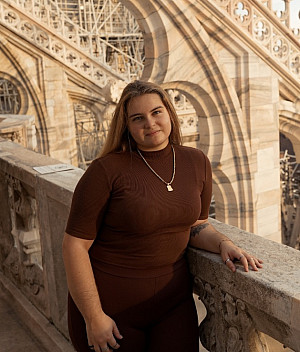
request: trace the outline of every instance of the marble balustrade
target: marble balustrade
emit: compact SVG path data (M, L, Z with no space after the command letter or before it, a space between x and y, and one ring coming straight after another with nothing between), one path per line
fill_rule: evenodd
M16 304L30 302L31 308L26 310L27 320L35 312L40 315L40 319L54 327L59 337L55 339L57 351L72 351L66 340L67 334L66 311L67 289L61 253L61 244L74 188L83 171L74 167L70 170L43 174L38 173L32 167L61 164L58 160L34 152L12 142L2 139L0 145L0 287L9 291ZM211 219L215 226L248 251L264 260L264 269L257 272L252 271L245 273L239 265L236 274L229 271L218 255L189 247L188 254L191 272L194 277L194 291L206 305L207 315L201 324L199 332L203 344L208 351L227 351L264 352L269 350L261 333L266 333L296 351L300 351L300 252L288 247ZM34 335L38 330L41 335L41 329L33 329ZM44 328L45 336L48 330Z

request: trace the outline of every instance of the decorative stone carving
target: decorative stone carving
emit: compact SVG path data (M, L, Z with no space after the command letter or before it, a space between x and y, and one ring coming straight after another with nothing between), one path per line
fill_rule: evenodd
M11 278L13 282L17 284L21 284L21 274L18 251L16 247L12 247L8 255L5 259L3 263L3 265L7 275Z
M18 131L17 131L0 134L2 135L0 136L4 138L20 144L25 145L24 140L24 131L22 130Z
M253 32L256 40L260 41L264 44L262 45L266 45L269 43L271 36L271 31L269 23L265 20L261 18L257 18L259 19L254 20L253 25Z
M273 50L274 56L283 61L286 60L289 54L289 47L288 43L283 36L277 36L273 38Z
M291 56L291 69L295 74L300 75L300 54L295 54Z
M270 19L270 12L272 12L271 1L262 1L268 5L263 7L258 6L254 3L247 0L231 0L227 1L217 0L216 3L244 30L253 38L254 42L257 42L265 48L269 52L270 56L278 62L296 78L300 78L300 71L293 68L295 67L293 55L299 54L299 46L295 45L294 40L289 37L294 36L299 42L299 30L293 30L290 28L289 19L290 13L288 0L285 2L287 7L284 12L280 12L280 14L274 14L280 19L282 26L280 27ZM272 40L272 44L270 46L270 40Z
M106 85L102 90L102 92L101 92L106 100L107 101L110 103L117 103L121 95L124 88L125 88L126 84L124 81L118 80L114 80L110 79Z
M250 22L252 14L251 13L251 8L249 4L245 1L236 0L233 4L233 10L232 15L235 19L237 21L243 26L247 26Z
M216 1L218 4L219 5L223 7L229 6L228 5L230 2L230 0L216 0Z
M239 299L236 299L228 293L224 292L218 287L205 282L198 277L194 279L195 285L195 290L199 295L199 297L203 302L207 310L207 315L200 325L199 330L200 339L204 347L209 351L222 352L269 352L269 350L263 336L255 328L254 323L245 303Z
M102 144L104 143L109 127L116 105L121 96L122 92L126 85L127 84L123 81L117 80L109 80L109 81L102 91L103 96L107 102L107 104L103 110L101 116L101 120L99 120L99 130L101 134L102 134L104 138L102 142Z
M36 201L32 194L30 187L23 185L18 179L8 176L6 177L8 188L8 201L10 209L11 221L12 228L11 233L13 240L13 246L4 261L3 265L7 276L27 295L29 299L34 301L41 309L45 309L45 300L43 276L42 260L39 230L36 211Z
M34 198L30 196L22 185L20 181L12 178L8 178L10 207L12 223L12 230L11 232L14 238L14 245L19 251L21 260L23 265L27 266L35 264L42 267L39 232L36 216L36 202Z
M35 121L33 116L6 114L2 114L4 115L0 115L0 136L3 138L8 139L16 143L20 144L29 149L35 150L37 145Z
M195 110L193 106L185 96L185 95L176 90L166 89L176 110L179 118L181 131L183 135L199 135L198 124L198 119Z
M194 281L195 282L196 292L199 293L199 298L203 302L205 306L207 311L207 315L199 327L199 334L202 345L209 351L217 351L216 330L217 325L216 324L216 308L215 304L216 304L212 286L206 283L199 278L196 277Z

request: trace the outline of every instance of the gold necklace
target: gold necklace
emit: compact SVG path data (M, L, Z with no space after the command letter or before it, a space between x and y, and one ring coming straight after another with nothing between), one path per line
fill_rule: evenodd
M174 179L175 175L176 164L175 155L175 151L172 145L171 146L173 154L173 172L172 177L170 181L171 182L166 182L161 176L157 174L153 168L151 167L143 156L138 148L137 149L138 152L140 156L145 163L152 172L164 183L165 183L168 191L173 191L173 189L171 185Z

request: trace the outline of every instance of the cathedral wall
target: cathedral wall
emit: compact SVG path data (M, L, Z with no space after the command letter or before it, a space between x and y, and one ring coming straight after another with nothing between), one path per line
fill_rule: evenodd
M20 107L19 114L34 116L36 130L37 144L36 150L57 159L78 166L78 160L76 138L76 131L74 107L74 102L83 104L93 111L94 116L99 120L105 115L106 102L101 93L102 89L66 67L47 55L43 55L36 49L12 35L5 37L0 34L0 77L12 82L20 94Z
M152 12L149 18L145 15L140 21L143 27L143 21L147 22L146 28L156 28L152 38L155 47L157 32L162 33L165 43L165 52L153 49L157 56L153 59L158 63L153 65L152 75L150 79L163 83L166 88L179 89L182 93L191 97L199 120L200 145L211 159L214 177L214 192L216 200L216 214L218 219L277 241L281 241L279 158L279 118L278 109L279 99L278 76L271 68L239 39L231 36L224 26L199 8L185 6L179 1L175 6L163 7L156 11L164 26L164 31L148 24L156 18ZM203 135L200 131L203 121L205 126ZM156 69L160 64L160 70Z
M267 62L246 44L246 38L241 31L237 37L207 6L200 6L202 2L191 2L145 1L123 1L134 14L144 34L146 59L144 72L142 78L163 84L166 89L176 89L188 97L195 109L198 119L199 133L196 139L191 135L186 138L186 143L203 149L212 161L214 179L214 193L216 197L216 212L219 220L279 241L280 235L279 133L279 77ZM18 81L22 91L24 114L35 116L37 132L38 150L62 161L78 165L78 153L76 143L76 128L74 112L74 103L82 104L90 110L98 121L109 120L112 113L111 97L106 98L103 86L98 86L67 66L23 40L1 28L0 49L4 55L1 56L2 72Z

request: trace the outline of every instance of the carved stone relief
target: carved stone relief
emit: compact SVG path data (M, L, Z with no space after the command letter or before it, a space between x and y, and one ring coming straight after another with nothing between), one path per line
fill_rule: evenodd
M45 305L43 274L41 248L36 212L36 202L33 191L30 187L23 184L18 180L10 176L7 176L8 196L8 202L10 211L11 225L11 231L10 235L13 239L13 245L3 263L5 275L9 277L22 291L31 300L39 307L43 310Z
M10 140L16 143L26 146L24 139L24 132L23 130L19 130L19 131L10 132L5 134L3 134L0 136L6 139Z
M263 336L256 329L252 318L244 302L223 291L217 286L212 285L196 277L195 282L196 292L199 292L199 297L203 302L207 310L207 315L200 325L199 330L200 339L204 347L209 351L222 352L270 352Z

